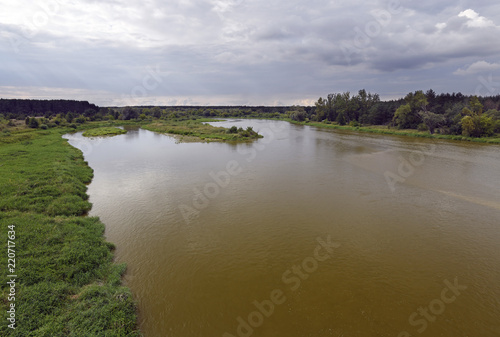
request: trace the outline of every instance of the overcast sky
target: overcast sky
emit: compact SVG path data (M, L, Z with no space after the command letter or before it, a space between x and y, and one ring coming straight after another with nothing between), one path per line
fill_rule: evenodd
M500 5L498 1L468 0L371 1L281 0L184 0L175 1L155 0L0 0L0 98L61 98L86 100L102 106L123 105L270 105L311 104L330 93L349 91L354 93L363 88L386 99L399 98L411 91L433 89L437 92L461 92L465 94L500 95Z

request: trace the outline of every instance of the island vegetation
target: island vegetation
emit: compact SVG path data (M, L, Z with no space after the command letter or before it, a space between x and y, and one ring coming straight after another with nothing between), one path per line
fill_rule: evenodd
M103 238L104 226L98 218L85 216L91 208L86 191L94 173L84 160L82 153L69 145L62 135L66 133L82 130L89 137L126 133L114 123L139 125L157 132L165 132L196 140L246 141L262 137L250 128L245 129L216 127L206 124L207 119L193 119L100 121L81 116L74 118L69 113L64 116L57 115L50 117L27 117L22 120L0 118L0 233L3 246L11 245L16 259L9 261L7 253L2 256L1 263L6 266L15 262L12 269L17 274L14 280L4 271L0 276L1 287L0 319L10 324L1 324L0 331L1 336L140 336L136 321L136 305L128 288L121 286L121 278L126 269L125 264L114 264L112 260L114 246Z
M332 94L318 100L314 106L266 107L169 107L165 106L133 107L99 107L87 102L68 101L0 100L0 231L3 246L7 245L8 231L15 230L16 269L15 306L17 324L15 331L2 324L0 331L1 336L140 336L136 323L136 307L129 290L121 285L121 278L126 266L112 263L113 245L103 239L104 226L98 218L85 216L91 207L85 190L93 174L79 150L72 147L61 136L67 132L84 131L86 136L101 136L126 132L116 127L131 124L156 132L172 134L184 141L249 141L262 137L251 128L219 128L205 123L213 118L255 118L278 119L312 126L370 132L500 143L500 96L481 97L418 91L408 94L404 99L382 102L378 95L361 90L355 95L344 93ZM0 306L0 320L7 321L8 296L11 290L6 272L0 276L2 299ZM1 264L7 266L7 255L3 254Z
M213 120L200 119L192 120L181 120L177 119L169 122L159 121L149 124L143 125L142 128L155 132L166 133L180 136L180 140L185 141L191 140L196 141L200 140L205 141L247 141L263 137L256 132L255 132L251 126L245 129L234 126L230 128L216 127L206 123Z
M83 136L88 137L109 136L113 136L127 133L127 130L115 127L98 127L100 128L91 129L87 130L82 133Z
M287 120L296 123L313 125L323 127L392 134L496 143L500 142L500 95L487 97L469 96L458 93L446 93L438 94L432 90L410 92L402 99L382 101L378 94L372 94L363 89L356 94L348 92L330 94L317 100L313 106L181 106L153 106L101 107L85 102L70 101L10 100L0 100L0 116L12 123L24 120L27 125L33 128L48 128L61 125L80 129L91 122L114 122L135 121L145 128L159 132L168 132L190 138L195 137L216 140L243 140L259 137L253 134L249 136L242 130L224 135L222 131L202 131L203 127L196 124L195 120L201 121L205 118L258 118Z

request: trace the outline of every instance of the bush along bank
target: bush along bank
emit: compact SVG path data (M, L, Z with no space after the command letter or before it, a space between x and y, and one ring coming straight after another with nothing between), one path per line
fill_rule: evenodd
M72 147L61 137L65 130L61 129L46 130L25 130L0 136L0 242L5 249L0 259L1 268L0 283L0 336L140 336L136 321L136 306L128 288L121 286L121 277L125 270L125 265L112 263L114 246L103 239L104 227L98 218L84 216L91 208L86 191L86 186L92 179L93 171L86 163L80 151Z

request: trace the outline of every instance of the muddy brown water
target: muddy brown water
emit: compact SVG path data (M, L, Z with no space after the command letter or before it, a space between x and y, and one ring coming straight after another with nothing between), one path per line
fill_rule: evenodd
M241 336L286 337L359 336L500 336L500 146L441 141L327 130L275 121L253 120L229 120L215 125L252 127L264 135L264 139L244 144L212 143L181 143L169 136L138 129L116 137L87 139L78 134L66 135L72 145L80 149L96 174L88 190L93 207L91 215L100 217L106 226L105 238L116 244L116 260L129 265L124 280L138 302L140 327L146 337Z

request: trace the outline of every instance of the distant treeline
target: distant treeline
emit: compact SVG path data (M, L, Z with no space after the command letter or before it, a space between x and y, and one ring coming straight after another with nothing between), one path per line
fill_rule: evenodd
M114 107L108 108L115 111L119 111L121 115L126 117L144 114L147 116L152 116L156 118L161 118L204 117L220 117L224 118L228 117L267 118L280 118L287 117L288 112L293 110L294 106L142 106L138 107L130 107L120 108ZM316 108L313 106L300 107L309 114L313 114Z
M61 100L34 100L0 99L0 119L26 119L26 123L32 122L35 126L37 122L26 117L44 117L51 120L45 122L49 127L52 122L58 125L62 123L83 123L87 120L141 120L157 118L168 119L176 118L185 119L203 117L212 117L227 118L231 117L252 118L289 118L294 121L305 122L311 121L355 126L366 125L384 125L400 129L413 129L451 135L463 135L477 137L489 136L500 132L500 95L487 97L468 96L460 93L437 94L432 90L411 92L406 97L397 100L381 101L379 95L370 93L363 89L356 94L348 92L330 94L324 98L320 97L314 106L139 106L117 107L100 107L85 101Z
M85 114L89 115L98 113L99 107L86 101L66 100L47 100L25 99L0 99L0 112L5 118L14 119L24 119L29 116L32 117L51 117L60 114L67 114L69 111L76 115Z
M279 113L283 114L289 111L291 106L158 106L161 109L183 111L204 111L207 109L212 109L221 112L228 112L226 113L241 111L247 111L271 114L274 113ZM141 106L141 108L147 108L151 109L157 107L157 106ZM313 105L312 107L304 107L307 109L314 109Z

